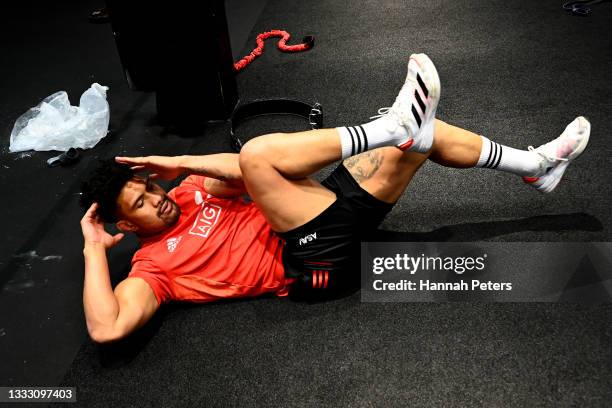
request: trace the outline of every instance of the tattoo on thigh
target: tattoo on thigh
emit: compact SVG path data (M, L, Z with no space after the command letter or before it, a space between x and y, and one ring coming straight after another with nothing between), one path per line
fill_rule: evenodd
M347 159L343 162L345 166L349 171L355 180L359 183L372 177L377 172L381 165L384 157L383 152L378 149L365 152Z

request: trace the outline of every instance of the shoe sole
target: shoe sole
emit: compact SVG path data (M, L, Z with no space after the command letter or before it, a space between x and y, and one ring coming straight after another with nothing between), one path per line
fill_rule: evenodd
M575 118L582 122L583 120L586 124L586 132L587 134L580 143L577 148L568 158L569 162L575 159L581 155L585 149L587 145L590 138L591 126L590 122L584 117L582 116L578 116L580 117Z
M570 163L568 160L567 162L563 162L556 167L556 168L552 170L549 178L543 181L541 185L534 185L538 191L546 194L552 192L557 186L560 182L565 171Z

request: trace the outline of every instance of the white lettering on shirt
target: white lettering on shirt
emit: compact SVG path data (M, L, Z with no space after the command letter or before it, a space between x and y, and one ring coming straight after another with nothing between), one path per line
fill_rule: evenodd
M221 211L222 207L206 202L202 203L202 210L196 220L189 232L189 234L200 236L204 238L208 237L211 231L216 224L219 218Z

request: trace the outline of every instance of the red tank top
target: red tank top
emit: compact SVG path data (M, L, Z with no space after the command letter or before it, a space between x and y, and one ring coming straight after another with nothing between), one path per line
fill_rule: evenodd
M283 242L270 228L263 216L254 203L248 202L243 198L224 199L211 196L204 189L204 177L191 175L167 195L181 207L181 214L176 224L156 236L144 239L141 247L133 256L130 277L142 277L151 287L160 305L171 300L198 302L205 302L225 298L256 296L268 292L274 292L280 296L286 295L289 282L285 279L282 261Z

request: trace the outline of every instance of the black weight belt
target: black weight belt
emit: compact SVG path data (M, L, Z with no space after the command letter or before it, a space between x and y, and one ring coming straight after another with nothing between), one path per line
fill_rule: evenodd
M235 109L230 118L230 136L233 149L238 152L246 142L239 137L236 133L236 129L243 123L248 120L258 116L277 114L285 114L301 116L308 120L311 129L320 129L323 125L323 114L322 105L316 102L312 105L304 102L291 99L280 98L278 99L261 99L240 105Z

